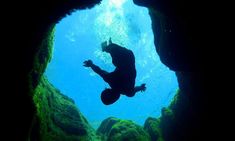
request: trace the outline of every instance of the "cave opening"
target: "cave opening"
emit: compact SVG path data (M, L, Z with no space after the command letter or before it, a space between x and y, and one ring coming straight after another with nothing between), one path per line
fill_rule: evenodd
M123 119L131 120L140 125L143 125L145 120L149 117L160 117L161 109L169 105L178 88L178 83L174 72L162 64L155 50L154 41L151 25L151 21L147 8L137 6L130 0L103 0L100 4L91 9L77 11L61 20L56 26L54 48L51 62L49 63L45 73L49 81L64 94L68 96L74 100L78 108L94 128L97 128L104 119L110 117L115 117ZM83 67L83 61L90 59L101 68L110 72L114 70L111 58L108 54L102 52L100 44L104 41L111 37L114 43L118 44L132 50L135 54L137 75L136 80L136 86L146 82L147 90L142 93L137 93L134 97L130 98L122 95L117 102L111 105L107 106L102 103L100 99L100 94L104 88L109 87L100 77L87 68Z

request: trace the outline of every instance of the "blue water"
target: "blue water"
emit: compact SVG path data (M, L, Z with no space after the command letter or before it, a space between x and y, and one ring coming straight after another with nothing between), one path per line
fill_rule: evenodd
M132 0L103 0L101 4L91 9L77 11L68 16L56 25L55 40L54 44L53 57L46 70L46 74L50 82L63 93L74 99L75 103L83 114L94 128L98 127L102 120L108 117L112 116L124 119L132 120L138 124L143 125L146 118L150 116L155 117L160 117L160 112L162 107L168 106L178 87L177 79L174 72L170 70L160 62L159 57L155 50L154 43L154 39L151 27L151 21L146 8L140 7L133 4ZM103 104L100 99L100 94L105 88L110 86L104 81L89 68L83 67L83 61L90 59L103 69L111 72L115 68L112 64L110 55L101 51L100 43L110 38L111 36L113 42L130 49L134 52L136 60L137 77L136 78L136 86L146 82L147 90L142 93L137 93L134 97L130 98L122 95L117 102L112 105L107 106Z

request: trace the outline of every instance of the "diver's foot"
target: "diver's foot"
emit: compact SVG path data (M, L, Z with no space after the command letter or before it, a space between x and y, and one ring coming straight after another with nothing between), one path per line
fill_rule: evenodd
M146 89L146 84L145 83L140 86L141 88L141 92L145 91Z

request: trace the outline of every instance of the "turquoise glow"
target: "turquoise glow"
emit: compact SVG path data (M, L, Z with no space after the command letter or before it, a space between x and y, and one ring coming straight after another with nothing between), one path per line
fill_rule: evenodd
M52 60L47 67L46 74L50 82L63 93L74 99L75 103L88 120L91 125L96 128L105 118L112 116L124 119L128 119L142 125L147 117L160 117L161 108L169 105L178 87L178 85L175 73L162 64L155 50L154 43L154 39L151 27L151 21L148 13L148 9L134 5L132 0L103 0L101 4L91 9L83 10L75 12L65 18L56 26L55 41L55 45ZM117 102L109 106L103 105L100 99L100 94L104 88L109 86L103 80L90 69L83 67L83 61L90 59L104 70L113 71L114 67L111 62L111 58L108 54L101 51L100 43L112 37L113 42L130 49L134 52L136 60L136 67L137 71L136 86L146 82L147 90L142 93L137 93L134 97L130 98L122 95Z

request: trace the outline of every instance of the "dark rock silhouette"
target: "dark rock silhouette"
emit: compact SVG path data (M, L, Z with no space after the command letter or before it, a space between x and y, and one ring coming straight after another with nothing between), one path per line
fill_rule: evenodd
M218 113L217 109L225 109L222 104L216 106L221 99L221 93L217 96L218 93L217 88L221 87L220 84L227 81L219 81L217 76L225 76L221 72L211 77L211 73L220 67L208 67L217 59L213 53L216 48L218 42L215 40L219 37L216 29L223 27L225 25L219 25L218 17L225 17L222 14L218 16L219 13L223 13L223 9L218 12L218 8L215 1L211 2L207 2L201 0L193 2L184 0L175 1L171 0L162 0L158 1L148 0L133 0L137 4L149 8L154 36L155 42L156 50L164 64L176 72L179 83L180 93L178 100L171 109L175 118L174 122L163 124L162 127L172 126L171 131L164 130L165 136L169 135L170 141L177 141L210 140L215 136L217 140L221 132L219 125L211 120L219 117L216 123L223 121L223 124L228 119L222 120ZM3 125L3 133L8 140L28 140L31 138L37 139L37 134L40 123L32 124L37 117L36 112L36 106L33 100L34 91L39 82L40 76L45 71L45 67L48 63L47 59L43 60L43 58L49 58L51 52L41 53L45 49L49 49L48 40L51 36L55 24L64 17L76 9L81 9L90 8L101 1L99 0L91 0L81 1L73 0L69 1L61 0L43 0L39 1L4 1L3 5L8 11L2 10L3 18L4 30L2 34L4 38L2 44L7 45L2 52L8 56L3 58L3 71L2 75L4 84L2 92L8 92L3 94L5 100L9 102L7 108L3 108L3 113L7 119L2 121L8 121L6 125ZM216 20L210 21L213 16L216 16ZM225 22L226 18L219 21ZM180 123L180 128L177 124ZM208 71L203 70L208 69Z

